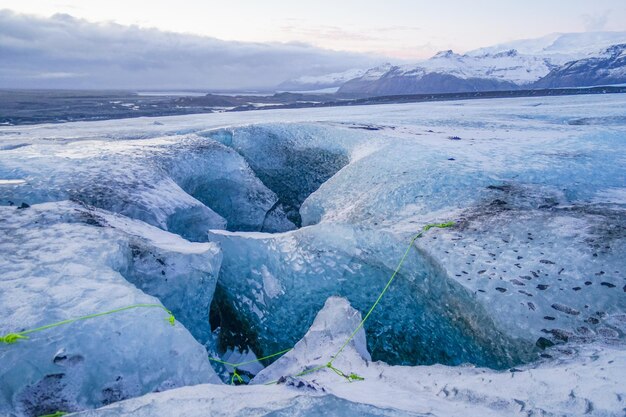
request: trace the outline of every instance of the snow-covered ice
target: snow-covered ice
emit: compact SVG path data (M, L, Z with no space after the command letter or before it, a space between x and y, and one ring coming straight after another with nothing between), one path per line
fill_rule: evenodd
M1 382L0 414L39 415L98 406L156 390L218 380L208 362L205 349L197 340L210 339L210 329L202 327L213 292L220 261L220 249L209 243L190 243L177 236L129 219L123 219L69 202L36 204L26 209L1 206L1 250L0 311L3 334L30 329L67 319L141 303L161 303L173 310L179 321L172 327L164 310L157 308L140 308L30 334L28 339L0 347L0 378ZM181 323L195 329L196 340Z
M365 380L351 383L328 368L299 377L292 376L316 365L323 366L345 341L362 317L343 299L335 297L328 300L304 338L295 345L294 349L263 371L246 387L225 386L217 389L204 385L177 389L121 402L94 411L78 414L82 416L99 417L125 415L136 417L159 415L199 416L264 415L315 416L319 415L358 416L364 415L449 416L469 415L476 416L566 416L582 415L617 416L623 413L625 391L623 383L626 362L622 349L604 345L587 345L570 352L564 352L556 359L502 371L471 367L427 366L405 367L370 361L365 346L365 335L362 329L333 364L340 372L357 374Z
M13 345L0 345L0 413L19 416L88 409L114 403L85 415L320 415L622 415L625 405L626 262L626 98L619 95L488 100L230 113L0 128L0 291L1 335L136 303L159 303L172 311L178 320L172 328L163 309L137 309L35 333ZM294 379L294 370L326 363L380 293L414 234L427 224L455 220L453 229L432 229L415 242L400 273L356 340L336 361L337 368L363 376L366 380L349 383L328 369ZM296 345L295 349L273 363L269 360L239 370L252 385L241 387L222 386L227 368L209 362L209 355L239 363ZM253 384L290 375L275 386Z

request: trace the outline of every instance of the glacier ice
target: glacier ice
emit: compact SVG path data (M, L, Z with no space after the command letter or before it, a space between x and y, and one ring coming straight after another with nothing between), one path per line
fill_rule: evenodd
M299 208L306 198L349 162L350 142L355 143L354 135L345 135L339 140L333 135L334 131L323 126L302 124L296 129L288 125L260 125L205 132L205 135L231 147L244 157L261 181L277 194L280 208L294 225L301 226Z
M589 202L600 190L624 187L623 156L614 150L623 146L623 137L620 131L610 131L599 134L583 134L575 138L562 137L562 131L552 132L559 140L543 138L540 132L532 132L532 127L526 131L527 139L522 137L509 140L497 137L477 137L477 131L468 132L460 141L446 140L434 135L414 140L400 135L394 143L388 144L348 165L310 196L302 205L301 214L304 225L327 221L366 224L392 228L406 217L419 215L424 219L435 217L441 211L465 210L475 206L488 204L499 197L492 192L495 187L507 185L512 192L508 193L509 203L523 209L534 208L557 203L564 205ZM506 132L513 137L520 132ZM425 134L417 131L413 136Z
M400 411L389 407L381 407L355 402L332 395L319 395L287 389L277 389L273 387L245 387L216 386L208 391L206 384L169 391L153 395L148 395L129 401L124 401L102 408L75 414L82 417L116 417L121 415L132 417L150 417L158 415L196 417L204 417L208 415L219 417L229 417L235 415L254 417L258 416L277 417L300 417L325 415L341 417L359 416L368 417L423 417L427 414Z
M208 229L227 227L231 230L261 230L267 213L277 201L276 195L255 176L241 156L219 143L196 136L155 138L149 140L87 141L69 142L62 145L36 143L24 148L4 151L0 157L0 177L17 177L27 181L19 186L3 189L3 204L25 202L29 204L70 199L135 218L193 240L206 240L205 234ZM281 225L279 218L274 222Z
M626 370L626 361L620 347L593 343L556 351L557 358L504 371L473 367L429 366L390 366L382 362L371 362L365 347L365 334L362 329L332 365L344 372L352 372L364 377L363 381L351 383L327 368L298 377L292 376L314 365L324 365L351 333L362 317L344 298L330 297L318 314L311 328L292 350L260 373L249 386L212 386L206 384L176 389L119 402L99 409L78 414L85 417L174 415L203 416L208 413L215 416L240 415L283 415L306 416L328 415L351 416L371 415L396 416L448 416L471 415L489 416L568 415L618 416L623 412L623 375ZM277 379L278 383L267 383Z
M345 296L363 312L369 308L385 285L406 248L406 243L385 232L357 229L346 225L323 224L284 234L249 234L214 231L209 236L209 240L220 245L224 256L213 307L225 310L220 313L218 346L223 350L248 343L254 352L262 356L287 348L302 337L326 298L333 295ZM418 252L412 252L395 282L366 326L375 358L398 364L437 363L459 364L467 362L496 367L506 367L525 359L531 353L512 337L508 337L497 330L489 316L474 302L472 294L440 272L440 266Z
M311 326L302 339L297 342L292 350L284 355L274 363L257 374L251 384L265 384L287 377L298 378L298 374L317 367L326 365L334 357L333 365L347 375L351 373L354 366L348 359L355 356L362 362L371 362L371 357L367 349L365 331L360 329L340 354L334 358L337 353L359 325L362 319L361 314L351 306L349 302L344 298L334 296L328 298L322 308L317 314ZM320 352L320 347L324 347L324 353Z
M0 314L3 318L0 328L2 334L30 329L67 319L142 303L159 303L158 297L172 309L182 323L196 329L195 337L210 338L210 329L199 324L206 315L213 291L220 260L219 250L211 243L191 243L145 224L88 209L72 202L38 204L25 209L2 206L1 235L11 238L1 241ZM179 323L171 327L162 309L147 308L132 310L57 327L28 335L28 339L0 347L0 414L38 415L93 407L150 392L185 385L217 381L202 345ZM133 281L141 290L128 282Z
M382 362L370 362L367 353L363 351L365 335L362 329L344 351L338 357L332 364L344 373L353 372L365 379L357 383L336 383L342 378L327 368L298 377L295 386L311 384L321 390L339 397L382 407L391 407L405 411L436 415L617 415L622 411L624 390L621 381L626 365L626 361L620 350L603 345L591 345L579 346L572 351L562 353L556 361L523 366L500 372L482 368L469 367L427 366L410 367L390 366ZM312 327L294 349L259 374L253 382L262 383L301 371L314 364L323 364L333 355L351 333L360 316L343 298L330 298L318 314ZM610 370L601 366L610 366Z
M22 415L89 408L155 391L197 384L109 405L97 413L164 413L177 408L192 414L208 406L217 415L240 409L252 415L266 413L311 415L317 410L350 414L512 415L519 413L616 415L621 410L619 380L624 368L626 215L624 141L626 100L618 95L490 100L196 115L147 119L0 128L0 246L7 255L0 259L0 331L4 333L137 302L161 303L177 315L176 327L169 327L161 310L137 310L62 327L10 346L0 346L0 413ZM357 314L367 311L391 275L412 236L425 224L454 220L452 229L432 229L415 242L399 275L364 328L362 348L348 366L367 380L349 385L326 371L304 379L289 378L277 386L231 387L220 385L206 354L236 361L269 354L309 339L307 352L297 349L275 362L267 359L247 370L247 377L284 374L287 359L303 364L328 354L334 342L317 336L347 331Z

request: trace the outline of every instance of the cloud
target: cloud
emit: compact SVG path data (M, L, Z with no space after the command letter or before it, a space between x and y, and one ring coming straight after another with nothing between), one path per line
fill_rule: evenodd
M606 29L610 13L611 15L611 10L606 10L602 13L590 14L586 14L582 15L583 22L587 31L602 31Z
M383 27L370 27L363 29L349 29L337 26L327 25L303 25L299 23L280 26L280 31L292 37L300 37L310 39L316 39L324 41L332 40L335 41L339 40L358 41L362 43L364 41L382 41L399 40L408 33L422 32L419 27L405 26Z
M155 88L196 88L203 89L270 88L287 79L303 75L319 75L359 67L370 67L384 58L353 53L325 50L301 43L274 43L270 44L227 41L211 38L108 23L94 23L64 14L45 18L19 14L6 10L0 10L0 88L127 88L132 89Z
M296 39L314 39L318 47L322 45L337 50L347 50L376 55L385 55L402 60L414 60L418 57L425 58L435 54L431 47L427 51L419 41L423 35L422 27L401 25L393 26L377 26L361 27L353 26L313 25L302 19L295 19L285 19L286 24L277 27L278 31L283 34L285 38Z

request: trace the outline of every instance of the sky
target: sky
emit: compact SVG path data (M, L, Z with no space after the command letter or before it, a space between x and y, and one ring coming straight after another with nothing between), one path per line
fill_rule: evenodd
M399 0L317 0L313 1L273 0L106 0L0 0L0 7L20 12L45 16L62 13L96 22L109 21L123 24L212 37L227 40L254 42L303 42L322 48L372 53L399 58L425 58L441 50L451 49L461 52L511 40L538 37L555 32L571 32L611 30L626 30L626 2L622 0Z
M125 86L156 83L168 72L174 71L176 65L165 62L175 56L199 67L196 74L188 74L188 85L199 85L204 73L211 72L211 77L204 82L207 87L223 86L229 88L267 85L279 77L288 77L305 73L313 75L388 61L402 62L427 58L439 51L450 49L461 52L518 39L533 38L556 32L626 31L626 0L471 0L375 0L297 0L235 0L225 1L203 0L0 0L0 54L0 86L48 85L51 78L60 87L64 82L90 85L88 62L107 61L105 51L110 50L109 62L124 58L130 60L126 68L114 68L108 78L103 73L95 84ZM141 77L137 70L157 61L162 66ZM256 79L250 72L252 63L259 63ZM213 71L231 71L231 77L226 79ZM175 80L169 79L163 87L180 87ZM63 62L64 58L76 67L74 72ZM132 56L131 51L141 56L146 54L145 60ZM124 41L129 45L127 53L122 52ZM16 60L25 60L24 69ZM26 77L18 77L22 69ZM15 62L7 64L9 56Z

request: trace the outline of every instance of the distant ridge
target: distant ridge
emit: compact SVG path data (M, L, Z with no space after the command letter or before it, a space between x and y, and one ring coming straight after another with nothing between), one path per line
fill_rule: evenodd
M327 80L326 85L338 86L339 94L381 96L386 95L451 93L485 91L504 91L520 89L567 87L583 87L597 85L626 83L626 65L623 53L623 46L626 42L626 32L590 32L586 33L557 33L534 39L525 39L474 50L464 54L458 54L450 50L440 52L429 59L409 65L395 65L388 63L362 71L353 70L343 73L311 78L309 86L322 85L321 80ZM307 77L300 77L300 87L306 84ZM350 79L343 79L353 73L360 74Z

